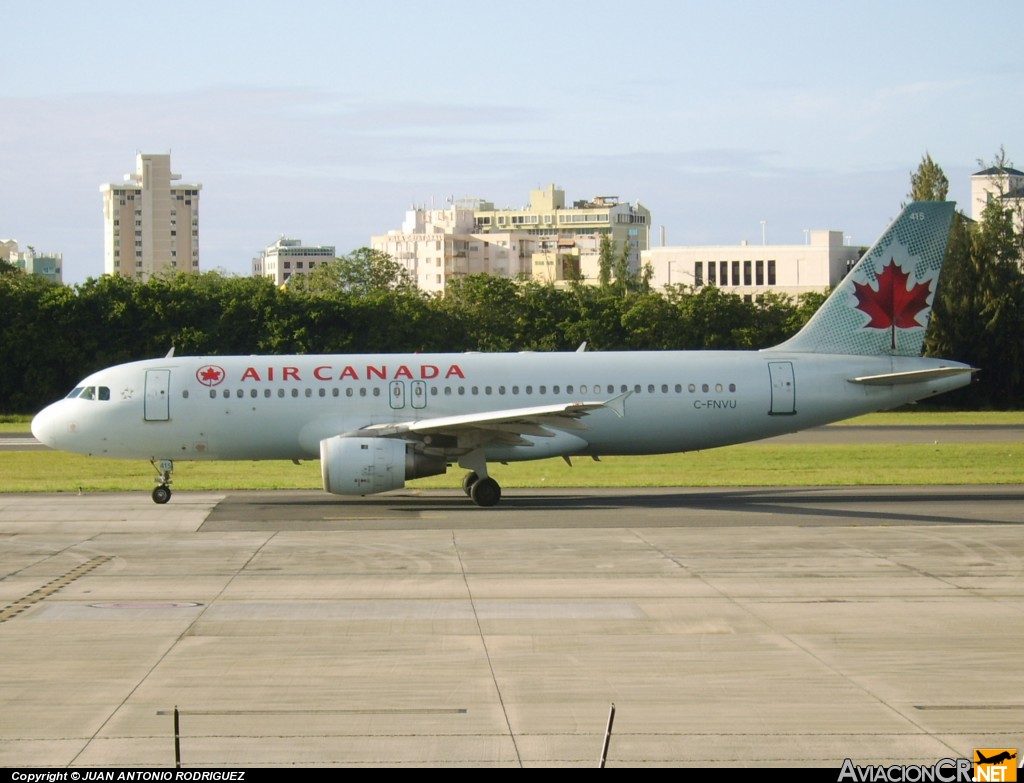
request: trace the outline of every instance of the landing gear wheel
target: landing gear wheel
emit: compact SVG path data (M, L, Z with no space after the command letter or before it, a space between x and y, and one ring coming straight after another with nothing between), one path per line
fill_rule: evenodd
M164 485L159 485L154 488L152 492L152 498L155 503L160 504L166 504L170 499L172 494L170 488Z
M464 477L462 485L463 490L467 497L472 497L471 492L472 487L479 479L477 472L470 472Z
M470 492L470 497L476 505L483 507L490 507L496 505L499 501L501 497L501 490L500 486L494 479L487 477L478 480L472 484Z

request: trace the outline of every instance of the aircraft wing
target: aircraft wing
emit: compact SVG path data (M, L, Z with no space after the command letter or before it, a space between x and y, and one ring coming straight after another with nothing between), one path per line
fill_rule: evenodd
M528 407L431 418L386 424L371 425L358 431L358 434L382 437L401 437L418 436L421 440L433 436L446 436L460 439L471 434L475 441L492 440L522 445L522 436L551 437L555 434L547 427L562 430L584 430L588 428L580 419L595 410L608 409L621 418L624 414L624 402L631 392L627 392L606 401L589 401Z

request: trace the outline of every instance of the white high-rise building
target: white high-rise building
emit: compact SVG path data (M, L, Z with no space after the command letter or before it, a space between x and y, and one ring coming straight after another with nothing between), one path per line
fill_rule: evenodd
M178 271L199 272L198 228L199 184L173 184L182 176L171 172L170 154L136 154L136 173L126 175L122 184L102 184L104 219L104 272L147 281L153 275Z

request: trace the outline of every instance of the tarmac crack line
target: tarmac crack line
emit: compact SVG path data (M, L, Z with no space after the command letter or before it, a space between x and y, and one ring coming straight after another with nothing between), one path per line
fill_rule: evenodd
M471 607L478 634L482 644L485 657L508 731L515 753L518 766L522 768L523 764L515 736L510 721L500 686L498 682L485 636L482 627L464 563L457 542L455 531L452 531L452 540L453 548L458 559L461 572Z
M241 566L228 578L214 597L206 603L202 610L197 615L178 636L174 638L164 651L153 664L120 701L90 736L68 765L73 766L77 765L79 758L99 735L121 709L125 707L127 703L138 690L164 662L181 641L186 637L212 606L224 594L234 581L252 562L267 545L277 536L276 532L267 538L255 549Z
M706 586L737 608L768 628L795 648L814 661L820 666L838 676L855 688L912 726L924 735L932 738L946 747L954 754L961 753L935 733L930 731L919 723L877 694L864 684L823 658L788 634L778 629L768 620L760 615L749 606L720 589L691 567L687 565L678 558L652 542L648 541L641 533L635 530L629 530L633 535L662 556L699 580Z

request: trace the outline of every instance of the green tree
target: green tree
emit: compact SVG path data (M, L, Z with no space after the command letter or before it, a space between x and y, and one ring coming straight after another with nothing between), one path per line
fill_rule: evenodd
M971 406L1016 406L1024 402L1024 325L1021 320L1024 307L1024 276L1021 269L1022 239L1010 200L995 197L986 206L979 222L973 223L959 213L955 218L948 243L945 263L925 344L927 354L960 360L980 369L977 383L955 393L952 399ZM988 168L996 174L1012 168L1001 149L996 161Z
M342 290L357 296L365 296L373 292L415 289L415 282L408 270L384 252L362 247L332 261L320 264L307 275L294 277L289 285L313 293L321 293Z
M911 173L911 190L909 194L910 201L945 201L948 192L949 182L940 166L933 161L930 154L926 152L921 161L916 171Z
M604 233L601 237L599 249L599 273L598 284L601 289L607 289L610 287L614 262L614 247L610 235Z

